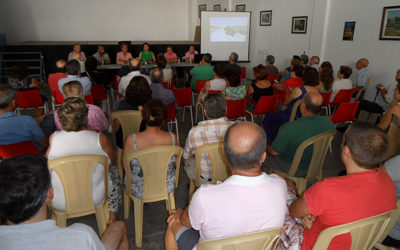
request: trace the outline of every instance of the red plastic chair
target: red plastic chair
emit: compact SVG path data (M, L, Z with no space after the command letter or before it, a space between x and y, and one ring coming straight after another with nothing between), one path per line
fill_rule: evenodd
M271 96L262 96L259 100L256 105L256 109L255 110L252 114L252 122L253 120L253 116L257 116L264 115L271 112L276 112L277 110L278 99L279 97L278 95L275 95Z
M30 89L32 90L17 91L17 97L18 95L17 102L17 111L19 114L21 109L28 109L43 108L45 113L49 112L48 111L47 107L47 103L43 101L40 94L38 89Z
M87 104L93 104L94 106L94 99L93 95L86 95L85 97L84 95L84 100L85 100Z
M243 117L245 122L246 118L246 98L239 100L226 100L227 104L227 110L226 114L227 118L232 120L243 119Z
M241 67L241 71L240 78L241 80L246 78L246 67Z
M172 124L176 123L175 124L176 128L176 132L178 143L179 145L179 134L178 125L176 117L176 108L174 103L172 104L171 104L166 107L168 112L168 115L166 121L168 128L168 129L171 133L172 129Z
M194 104L195 100L195 96L198 95L205 85L205 83L208 81L206 80L198 80L196 84L196 89L195 87L194 93L192 90L192 106L196 105Z
M162 84L164 87L164 88L173 90L175 89L175 85L173 80L165 82L162 82Z
M322 108L326 110L326 114L328 115L328 108L329 102L331 98L332 94L332 91L331 91L327 93L320 93L323 98L323 101Z
M107 104L107 110L109 115L110 113L110 105L109 100L106 89L105 89L104 85L92 85L91 92L93 96L94 101L98 103L100 103L104 100L106 100Z
M0 158L4 158L2 159L13 157L30 154L41 154L37 149L32 142L28 141L24 141L19 143L6 145L0 145Z
M207 92L207 96L209 94L220 94L223 92L220 90L208 90Z
M276 82L274 81L279 79L279 74L275 75L270 75L267 77L267 81L268 79L271 83Z
M185 109L188 108L190 109L190 115L192 127L193 127L193 122L192 103L191 88L185 88L183 89L173 89L174 94L177 102L177 106L181 108L183 108L183 120L184 122L185 114Z
M329 117L334 124L345 123L350 123L356 119L356 113L360 102L358 100L357 102L351 103L341 103L334 114L334 115L329 116Z

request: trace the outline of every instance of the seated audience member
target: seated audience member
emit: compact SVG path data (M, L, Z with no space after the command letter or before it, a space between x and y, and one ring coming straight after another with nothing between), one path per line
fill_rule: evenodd
M267 157L265 152L266 136L263 130L257 124L247 122L245 123L237 123L227 130L224 140L224 151L230 165L232 175L221 184L213 185L202 185L194 194L189 206L185 209L172 210L168 219L168 226L165 236L166 249L191 249L201 240L207 240L243 234L257 231L270 229L283 226L287 210L286 203L287 187L285 181L277 175L268 175L261 171L261 165Z
M273 88L271 82L267 80L268 74L267 68L261 64L256 67L253 68L254 78L255 76L256 83L251 84L247 92L247 96L251 98L254 103L257 103L262 96L269 96L273 95Z
M225 71L224 66L221 64L216 64L213 69L214 73L214 79L207 81L204 86L199 95L199 96L198 100L202 102L206 96L209 90L218 91L223 91L226 87L226 82L224 78L225 74L224 76Z
M224 95L227 100L241 100L245 98L246 96L246 89L244 85L241 85L240 78L240 74L235 70L230 70L226 71L227 87L223 90L222 94Z
M276 136L281 125L289 121L293 106L297 101L303 98L306 93L313 92L318 92L317 86L319 85L319 76L318 71L310 67L308 67L304 70L302 78L304 86L297 87L291 90L289 94L286 97L284 104L287 105L286 110L267 114L263 121L263 125L266 132L268 136L271 140L274 140ZM297 119L301 114L298 109L296 116Z
M317 56L312 56L310 59L309 66L315 68L317 70L319 70L320 66L319 68L319 64L320 58Z
M125 155L129 152L132 152L153 146L164 145L171 145L173 146L178 145L176 135L170 132L166 132L161 129L162 124L164 124L168 114L166 107L160 100L152 99L145 104L142 111L143 120L146 125L146 129L142 132L128 135L125 142L124 147L123 155ZM143 198L144 186L144 179L141 165L138 160L134 159L130 161L130 166L123 166L126 168L130 167L131 172L132 184L131 190L134 197ZM167 173L167 189L168 193L173 192L175 188L176 180L176 156L172 156L169 163Z
M361 100L359 105L358 112L361 110L364 110L368 112L375 113L383 114L384 112L388 111L391 106L395 93L397 86L400 82L400 69L396 71L395 81L397 82L392 83L390 86L385 88L382 84L377 84L376 87L378 93L376 97L376 100L373 102L366 100Z
M131 70L130 73L129 73L121 78L118 88L118 92L124 96L125 96L126 89L128 86L132 78L136 76L142 76L147 80L149 85L151 84L151 81L149 77L145 75L140 72L140 61L138 60L139 59L133 58L129 60L130 70Z
M400 167L399 169L400 161L400 155L398 155L385 162L385 164L380 168L383 170L387 172L387 173L392 179L394 183L396 191L396 200L400 200ZM396 223L392 230L382 243L383 245L393 247L399 250L400 246L400 218Z
M338 177L328 178L315 184L304 192L303 197L293 202L290 208L291 215L298 218L302 218L306 225L302 247L302 249L312 249L321 231L329 227L349 223L383 213L396 208L396 198L395 187L389 175L382 170L378 168L385 155L388 148L388 140L385 134L381 130L370 124L364 123L352 123L344 135L341 150L341 157L347 171L347 175ZM351 243L351 234L344 234L334 238L330 244L329 249L350 249Z
M61 78L58 82L58 87L60 92L64 95L62 88L65 83L72 81L78 81L81 83L85 96L87 95L91 95L91 89L92 85L91 80L87 77L81 77L80 65L79 61L75 60L71 60L67 62L66 67L67 77L63 78Z
M346 66L340 66L340 68L337 75L339 79L340 80L335 81L332 86L332 93L330 101L331 102L333 101L337 94L341 89L352 89L352 83L351 79L349 79L352 73L352 69L350 67Z
M126 90L126 94L123 99L119 101L116 111L131 110L142 110L145 103L151 99L152 95L152 91L146 79L142 76L134 76L130 82ZM118 119L115 124L116 134L116 143L118 147L122 148L123 136L122 129L120 128L120 124ZM143 120L140 127L140 131L144 131L145 125Z
M93 131L89 129L88 118L88 108L82 98L76 97L71 97L66 99L61 107L57 111L63 131L57 131L53 133L49 139L49 147L46 153L47 158L50 160L68 156L80 155L84 154L103 155L108 157L110 161L109 175L112 182L112 188L108 203L109 203L110 216L109 223L117 219L118 205L121 201L121 195L119 191L119 173L117 168L113 165L116 159L115 152L109 140L104 134ZM103 166L96 164L92 177L93 201L95 205L99 205L104 199L104 170ZM63 186L60 179L55 171L52 171L51 175L54 194L53 205L55 209L63 211L65 208L65 203Z
M227 66L225 68L226 72L230 70L234 70L238 72L240 76L241 72L241 67L237 64L238 58L239 58L237 53L233 52L232 52L229 57L229 61Z
M286 97L287 94L289 94L291 89L302 86L303 85L303 81L302 78L304 69L302 66L298 65L294 66L290 73L290 78L289 78L285 81L281 83L278 83L274 85L277 90L282 91L286 91L283 93Z
M191 71L190 69L190 74L192 77L190 84L192 90L196 90L197 81L199 80L203 80L207 81L213 79L213 67L211 66L212 56L212 55L208 53L203 55L203 57L198 66L194 67Z
M57 249L63 250L76 249L95 249L99 250L112 249L129 249L129 242L126 227L124 221L118 221L111 224L105 230L100 239L92 228L86 225L79 223L75 223L65 228L56 226L56 222L47 218L47 208L54 195L53 189L51 185L50 176L47 161L44 157L37 155L26 155L7 159L0 162L0 195L2 198L0 201L0 217L3 221L0 227L0 235L1 247L8 250L27 249L40 249L44 250Z
M163 75L163 81L166 82L173 80L173 72L171 68L169 66L167 69L167 60L163 54L159 54L157 57L156 62L157 66L161 69L162 69Z
M203 110L206 120L199 122L197 126L194 127L189 131L182 156L185 162L185 171L191 180L195 180L196 175L195 158L195 149L206 144L211 143L221 142L227 128L234 123L230 121L225 117L226 109L226 100L221 94L213 93L206 96L204 100L204 110ZM201 177L200 182L204 184L211 181L211 175L212 169L207 154L203 154L201 158Z
M150 78L152 83L150 86L152 93L152 97L153 99L157 99L163 102L163 104L167 106L171 104L176 103L176 99L174 94L172 90L168 89L165 89L162 84L163 76L163 72L158 68L155 69L150 72Z
M335 126L327 116L320 116L321 107L323 102L323 99L321 95L315 92L310 92L304 96L299 108L302 116L296 120L285 124L280 127L277 135L271 146L268 146L268 154L274 156L280 156L278 157L269 157L267 165L272 167L273 169L288 173L297 149L304 141L322 133L332 130L335 130ZM297 176L305 177L311 160L313 150L312 147L308 147L304 152L297 172Z
M266 61L266 68L269 76L272 76L279 75L279 71L277 67L274 66L275 61L275 57L272 55L268 55L266 58L265 63Z
M173 51L173 50L172 46L168 46L167 48L167 52L164 53L164 55L167 61L167 63L174 63L178 62L178 58L177 56Z
M109 126L108 121L104 113L101 108L95 105L85 103L88 109L88 123L91 129L95 130L99 132L106 132ZM77 81L72 81L65 84L63 88L64 95L66 99L72 97L79 97L83 99L84 95L81 84ZM63 128L59 120L58 112L54 112L54 120L58 131L63 130Z
M308 67L309 59L309 57L305 54L303 54L300 56L301 60L301 64L303 67L304 68Z
M332 91L332 85L334 81L333 70L332 66L330 62L326 61L321 64L319 71L320 76L320 80L322 84L321 91L319 92L324 93L328 93Z
M73 51L71 51L68 55L68 61L73 60L77 60L81 62L85 62L86 61L86 57L84 52L80 50L82 49L81 48L80 44L75 43L73 47Z
M139 57L139 61L142 63L147 63L151 64L155 62L155 57L153 52L149 50L150 48L148 43L146 41L143 45L143 50L140 52Z
M36 147L40 152L48 146L48 142L47 137L44 136L43 132L31 116L19 115L15 113L17 99L17 95L16 91L12 89L8 86L0 83L0 145L5 145L14 144L26 141L31 141Z
M48 81L49 86L51 93L51 94L54 98L56 96L56 92L59 91L58 85L58 81L62 78L63 78L67 77L66 70L66 61L64 60L58 60L56 63L56 68L57 72L55 73L49 74Z
M123 43L121 46L121 51L117 53L116 58L116 63L121 65L124 64L126 65L129 64L129 60L131 60L133 58L131 53L129 52L128 51L129 47L128 44Z
M295 55L294 55L291 60L291 63L289 67L288 67L284 70L279 73L282 78L281 77L281 82L283 82L290 78L290 73L292 70L294 66L301 66L301 58L299 56Z
M396 103L388 109L388 110L383 116L378 126L383 130L386 131L389 127L391 123L393 123L400 127L400 79L399 77L397 86L395 90L393 99Z
M193 62L194 60L194 55L198 54L198 51L195 50L195 46L194 45L190 45L189 48L189 49L185 54L185 61L188 62Z
M104 73L97 70L97 66L98 62L96 58L92 56L91 56L89 57L88 57L85 63L86 72L82 73L81 76L84 77L88 77L91 81L92 85L102 85L107 89L109 85L109 81L108 77Z
M369 61L365 58L362 58L358 60L356 64L356 69L358 70L357 74L357 78L356 81L353 86L355 89L356 87L355 92L359 91L361 88L364 92L367 90L368 86L368 81L372 76L372 75L368 70Z
M109 55L105 51L105 50L104 46L100 45L99 44L97 51L93 56L97 60L98 64L110 64L111 62Z
M26 90L35 88L40 89L43 87L41 83L35 78L29 77L29 71L28 66L22 63L16 63L18 64L13 64L9 73L8 81L8 85L15 90L19 91L20 90Z

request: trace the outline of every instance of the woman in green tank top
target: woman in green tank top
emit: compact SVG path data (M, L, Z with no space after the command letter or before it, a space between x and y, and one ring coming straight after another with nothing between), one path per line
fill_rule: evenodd
M155 61L155 57L153 52L149 50L149 46L147 42L143 44L143 49L140 53L139 55L139 59L141 62L154 63Z

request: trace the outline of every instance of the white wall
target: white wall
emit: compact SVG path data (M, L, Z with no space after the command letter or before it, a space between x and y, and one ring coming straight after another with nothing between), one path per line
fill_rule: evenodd
M6 34L8 42L33 41L109 41L132 40L158 40L163 41L178 40L192 40L193 36L189 38L189 8L191 0L146 0L142 1L138 0L0 0L0 34Z

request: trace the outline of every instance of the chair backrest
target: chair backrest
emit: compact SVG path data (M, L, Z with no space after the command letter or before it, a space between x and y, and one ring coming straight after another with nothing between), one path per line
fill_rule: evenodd
M207 96L209 94L217 93L215 94L220 94L223 92L220 90L208 90L207 92Z
M167 106L166 105L167 112L168 110L168 115L166 120L167 124L168 122L176 119L176 108L174 103L172 104L171 104Z
M331 118L332 122L335 123L342 123L354 121L356 118L356 113L360 102L358 100L357 102L351 103L341 103L334 114Z
M330 106L336 106L340 104L341 103L346 103L351 102L352 97L354 90L355 89L341 89L337 94L332 102L331 104L330 102Z
M327 249L330 244L331 240L335 237L342 234L351 233L351 249L371 249L378 241L381 237L385 230L391 218L392 210L381 214L364 219L349 223L337 226L330 227L323 230L319 235L314 245L313 249L319 250L320 249Z
M400 137L400 133L399 128L395 123L391 123L388 131L387 134L389 141L389 148L387 154L386 152L385 160L389 159L398 154L400 150L398 149L400 149L399 145L400 145L399 141Z
M378 243L384 242L383 241L389 234L390 233L397 222L400 216L400 200L398 200L397 203L397 208L393 210L392 211L391 215L391 219L385 229L383 233L378 241Z
M227 106L227 110L226 115L228 119L236 119L240 117L246 116L246 98L239 100L226 100Z
M276 80L280 79L279 78L279 74L275 75L270 75L267 77L267 81L268 80L272 83Z
M131 159L137 159L142 167L144 182L143 202L149 202L168 199L167 186L167 171L170 160L174 154L176 157L176 184L178 181L179 175L180 161L183 150L181 147L169 145L169 146L163 145L165 146L154 146L127 153L123 158L124 166L130 166ZM127 187L131 187L131 174L130 167L125 167L127 184L126 185Z
M63 186L65 197L65 211L67 215L74 215L79 216L87 214L90 212L95 210L95 205L92 198L92 172L97 162L103 166L104 166L105 202L107 202L108 192L108 169L109 161L107 157L103 155L77 155L73 156L69 156L47 161L49 168L55 171L59 177Z
M240 79L242 79L246 78L246 67L241 67L241 70Z
M40 153L31 141L25 141L20 143L5 145L0 145L0 158L4 158L2 159L13 157L30 154L40 154Z
M195 92L196 93L200 93L200 92L203 88L204 87L206 82L208 81L206 80L198 80L196 85Z
M183 89L173 89L174 94L177 102L178 107L190 106L192 103L192 101L191 88L185 88Z
M114 75L113 82L113 86L112 86L114 90L118 90L119 86L118 75Z
M175 88L174 80L169 80L171 81L169 81L164 82L163 80L162 84L164 88L174 90Z
M275 249L272 247L276 244L280 237L281 232L283 231L283 227L271 229L255 232L243 234L235 236L227 237L211 240L207 240L199 241L197 248L199 250L210 250L214 249L231 250L238 250L259 249L257 250Z
M292 109L289 121L294 121L296 119L296 115L302 100L301 98L300 100L296 101L293 106Z
M302 158L304 152L308 146L312 145L313 148L313 152L309 167L308 168L306 179L309 180L317 178L320 179L322 176L322 166L324 161L331 142L333 138L336 133L336 130L332 130L320 134L306 140L298 147L294 156L288 176L295 176L297 170ZM301 190L298 191L301 193Z
M64 98L62 94L58 89L57 92L56 90L55 100L57 104L61 104L62 105L64 101Z
M100 84L101 85L92 85L91 92L93 96L93 98L96 102L100 102L106 99L107 99L107 93L105 88L104 85Z
M279 95L275 95L271 96L262 96L257 103L255 111L254 110L253 115L263 115L272 112L276 112L277 108L278 101Z
M212 167L212 178L211 180L212 184L216 184L218 180L219 181L223 181L231 175L231 173L228 162L225 155L222 150L222 143L221 142L217 143L206 144L202 146L196 148L195 154L196 166L196 186L200 187L201 164L201 156L206 153Z
M17 106L24 109L29 108L36 107L40 107L44 105L40 95L39 90L35 89L30 89L32 90L17 91L18 98L17 99Z
M327 93L320 93L323 98L323 102L322 106L324 107L329 105L329 102L333 91L331 91Z
M123 134L123 139L125 142L125 137L130 134L133 133L138 133L140 129L140 125L142 121L142 112L140 111L130 110L126 110L124 111L119 111L111 113L110 118L110 123L112 127L113 140L114 144L115 145L116 145L115 124L115 120L119 121L121 125Z
M84 99L87 104L94 104L94 99L93 95L87 95L83 97L85 98Z

